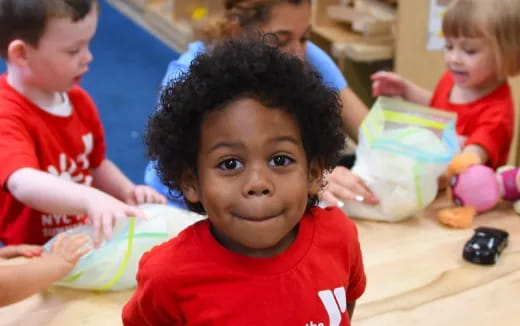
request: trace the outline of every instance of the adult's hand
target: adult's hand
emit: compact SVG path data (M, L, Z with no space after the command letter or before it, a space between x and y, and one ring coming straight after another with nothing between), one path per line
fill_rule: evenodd
M331 205L343 206L345 202L354 200L360 202L364 202L368 204L376 204L379 202L360 178L355 175L348 169L342 166L337 166L330 174L326 175L326 185L321 195L321 200Z

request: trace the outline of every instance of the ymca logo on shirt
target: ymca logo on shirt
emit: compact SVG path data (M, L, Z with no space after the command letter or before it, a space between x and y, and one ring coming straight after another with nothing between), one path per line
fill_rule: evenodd
M326 310L329 317L329 326L338 326L341 324L342 318L347 309L347 305L346 292L344 287L339 287L332 290L323 290L318 292L318 296L319 296ZM325 322L319 322L311 321L307 323L306 322L305 326L326 326Z
M83 152L73 159L68 155L64 153L60 153L58 158L59 166L49 165L47 169L48 173L65 180L89 186L92 184L92 177L89 173L90 163L88 156L92 152L94 143L93 134L89 133L81 137L83 145ZM51 237L70 228L75 226L79 223L83 223L87 220L85 216L69 216L61 214L42 214L41 219L42 231L43 237Z
M56 167L50 164L47 169L49 173L60 178L77 183L84 184L88 186L92 185L92 177L88 174L84 175L81 171L88 170L90 166L90 162L87 156L92 152L94 143L92 132L82 136L82 140L84 147L84 152L78 155L76 159L70 158L64 153L59 153L59 167ZM82 170L78 170L78 165L79 167Z

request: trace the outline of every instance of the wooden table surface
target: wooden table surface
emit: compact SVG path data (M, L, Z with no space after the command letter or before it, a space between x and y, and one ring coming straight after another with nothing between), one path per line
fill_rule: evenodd
M506 203L491 212L477 216L475 226L483 225L505 229L510 233L509 245L495 266L481 266L468 263L461 258L462 246L473 233L473 229L455 230L446 228L438 224L434 217L436 209L450 205L446 198L440 198L426 211L414 218L392 224L357 220L368 281L366 292L359 300L355 311L353 325L360 326L452 325L463 326L488 325L499 326L520 325L520 218ZM0 325L48 326L79 325L121 325L120 316L121 307L131 295L131 291L103 294L53 287L19 303L0 309Z

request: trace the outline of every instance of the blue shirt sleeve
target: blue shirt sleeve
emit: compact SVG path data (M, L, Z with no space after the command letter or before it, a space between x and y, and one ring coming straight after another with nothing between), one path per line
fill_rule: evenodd
M172 79L176 79L182 74L188 71L191 63L198 54L204 52L206 49L204 43L200 41L198 41L189 44L187 51L182 54L176 59L170 62L162 82L163 87Z
M306 58L307 62L317 70L321 75L324 81L327 86L332 87L340 91L345 88L348 84L345 78L342 73L338 67L328 54L323 51L323 50L313 43L309 41L306 47Z
M172 61L168 66L167 70L163 78L161 85L163 87L165 87L170 80L177 78L183 73L187 71L189 67L186 66L178 63L176 61Z

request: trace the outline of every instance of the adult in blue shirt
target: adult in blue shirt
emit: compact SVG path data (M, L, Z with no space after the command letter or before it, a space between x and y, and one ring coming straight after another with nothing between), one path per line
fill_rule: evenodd
M365 105L350 89L345 78L335 63L326 53L313 43L309 41L311 30L311 5L310 0L225 0L225 12L221 20L209 26L201 32L203 41L194 42L189 45L188 50L177 59L170 63L163 81L163 85L180 74L188 71L191 62L199 52L204 52L214 42L224 38L243 37L249 35L257 35L258 32L275 34L278 39L278 45L282 50L295 55L310 63L322 76L324 83L338 90L343 103L342 116L346 133L357 142L358 128L368 111ZM378 203L376 199L360 179L344 167L338 166L327 177L327 186L320 199L328 203L340 205L344 202L350 200L363 200L368 203ZM160 180L154 167L154 163L150 162L145 172L145 183L153 187L164 195L168 195L168 189ZM174 205L184 207L184 203L181 197L174 198L169 202Z

